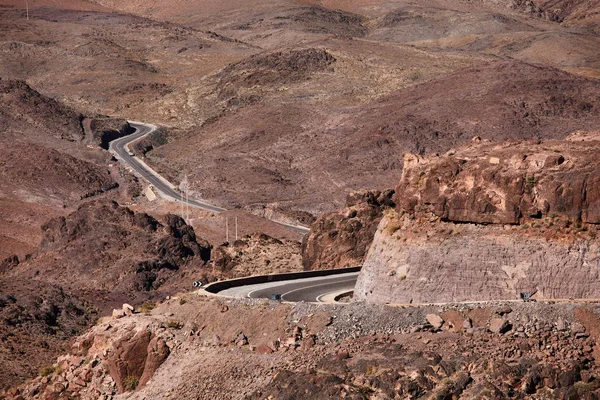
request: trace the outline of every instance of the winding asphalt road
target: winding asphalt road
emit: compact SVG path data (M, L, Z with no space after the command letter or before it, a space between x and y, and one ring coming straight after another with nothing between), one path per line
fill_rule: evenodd
M273 282L235 287L221 291L219 295L256 298L270 298L274 295L280 295L282 300L291 301L323 302L332 301L334 295L338 293L352 291L355 285L358 273L352 272L326 276ZM227 210L196 199L185 199L175 186L161 176L141 160L130 153L128 145L135 141L140 139L153 132L157 128L151 124L129 121L130 125L136 129L136 133L110 141L109 150L120 160L125 163L150 184L166 199L177 202L186 202L191 206L217 213ZM278 221L272 221L306 234L310 228L284 223Z
M136 172L153 186L166 199L177 202L186 202L191 206L203 209L212 212L219 213L227 210L205 202L194 199L185 199L182 194L169 182L138 158L129 154L128 144L140 139L153 132L157 128L153 125L139 122L129 121L129 124L136 129L135 133L114 140L109 143L109 150L119 159L130 166ZM272 220L274 222L302 233L307 233L310 229L304 226L289 224Z
M241 286L230 288L221 291L217 294L234 297L265 298L270 298L274 295L280 295L282 300L296 302L300 301L311 302L324 302L333 301L333 295L353 290L358 276L358 272L352 272L327 276L298 279Z

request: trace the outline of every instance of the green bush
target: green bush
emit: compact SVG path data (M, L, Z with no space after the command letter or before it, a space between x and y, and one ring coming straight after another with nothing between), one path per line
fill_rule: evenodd
M179 321L171 320L167 322L166 325L169 328L176 329L180 329L181 327L181 325Z
M125 391L134 391L137 387L139 383L139 378L135 376L127 376L124 381L123 384Z
M142 313L147 313L151 311L155 308L155 306L154 304L150 302L146 302L139 307L139 312Z
M40 376L45 377L52 374L56 371L56 367L52 365L46 365L46 366L41 367L39 372Z

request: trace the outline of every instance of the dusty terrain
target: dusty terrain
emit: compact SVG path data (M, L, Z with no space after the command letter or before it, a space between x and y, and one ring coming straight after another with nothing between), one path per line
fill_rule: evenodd
M594 141L581 134L560 140L576 131L595 132L600 124L599 2L595 0L436 0L432 1L348 0L121 1L41 0L31 2L0 0L0 261L0 387L24 385L0 395L9 398L211 398L505 398L597 398L596 306L580 308L571 304L511 304L515 311L484 305L397 309L357 302L344 306L284 305L267 302L225 302L189 295L191 283L254 274L366 264L356 297L373 302L447 301L518 297L520 290L537 291L540 297L597 297L597 203ZM130 132L127 119L160 124L160 131L131 148L176 185L187 175L194 195L231 209L219 216L194 209L186 222L178 205L142 197L146 184L118 164L105 149L109 140ZM262 217L314 226L305 238ZM427 313L441 314L445 321L436 329ZM406 168L404 152L412 152L417 164ZM154 304L178 292L183 293L148 313ZM452 148L470 143L474 137L483 142L447 153ZM86 332L99 316L115 315ZM131 315L130 303L142 313Z

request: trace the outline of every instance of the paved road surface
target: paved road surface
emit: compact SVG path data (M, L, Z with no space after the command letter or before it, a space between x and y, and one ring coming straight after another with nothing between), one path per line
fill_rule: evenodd
M358 272L354 272L322 277L307 278L284 281L265 283L235 287L218 292L219 295L239 297L262 298L271 298L271 296L277 294L281 295L283 301L291 301L320 302L327 294L353 290L358 276Z
M136 132L130 135L110 141L109 150L115 154L118 158L127 164L147 181L154 186L155 189L161 193L163 197L172 201L185 202L185 200L181 193L169 182L136 157L129 154L128 144L141 138L147 135L157 128L152 125L129 121L130 125L136 129ZM187 203L192 206L216 213L222 212L227 210L196 199L188 199ZM302 233L307 233L310 229L306 227L284 223L277 221L272 221L293 229Z

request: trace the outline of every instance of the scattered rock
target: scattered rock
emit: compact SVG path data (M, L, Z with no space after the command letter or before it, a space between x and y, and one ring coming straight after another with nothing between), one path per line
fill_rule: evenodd
M273 353L273 349L270 347L264 344L256 347L256 351L257 353L262 355L265 354L269 354Z
M509 321L502 318L495 318L490 321L489 328L489 330L493 333L503 334L510 330L510 325Z
M439 330L442 326L444 324L444 320L439 316L435 314L427 314L426 317L427 320L431 325L434 330Z
M240 346L244 346L248 344L248 340L246 336L241 332L240 332L236 338L234 340L235 345L239 347Z
M472 322L470 318L468 318L463 321L463 329L467 330L472 328Z

